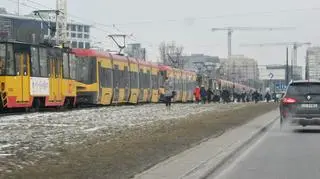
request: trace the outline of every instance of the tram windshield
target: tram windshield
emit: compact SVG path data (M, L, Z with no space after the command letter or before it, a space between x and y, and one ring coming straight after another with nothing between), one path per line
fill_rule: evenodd
M76 57L76 80L82 83L89 84L95 83L96 81L96 60L90 57Z
M13 56L14 58L13 51L13 45L11 44L0 43L0 75L15 75L14 68L14 61Z
M4 75L5 73L5 67L6 51L6 45L4 44L0 44L0 75Z

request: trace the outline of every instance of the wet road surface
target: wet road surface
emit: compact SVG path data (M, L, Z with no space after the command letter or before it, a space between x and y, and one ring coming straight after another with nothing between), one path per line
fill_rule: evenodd
M320 127L312 127L288 126L283 129L280 129L278 120L272 127L272 128L245 150L237 157L218 172L208 177L210 179L214 178L221 179L313 179L320 178Z

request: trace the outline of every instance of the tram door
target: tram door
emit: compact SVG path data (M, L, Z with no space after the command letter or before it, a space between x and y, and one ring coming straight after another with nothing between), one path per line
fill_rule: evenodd
M61 66L62 62L60 58L56 56L56 54L52 53L51 54L48 59L49 71L50 71L49 75L50 91L49 102L54 103L63 101L62 100L61 88L62 82Z
M18 103L28 103L30 99L30 82L29 84L30 79L29 72L30 58L28 53L26 52L15 52L15 64L16 74L17 84L16 82L17 88L15 89L19 89L19 91L17 95L17 99L16 99Z
M57 87L55 83L55 65L53 56L49 56L48 58L49 74L50 93L49 100L50 103L55 102L56 98L56 89Z
M55 66L55 78L54 78L56 86L55 91L56 89L56 101L58 102L62 102L62 57L58 56L60 57L58 57L54 60Z

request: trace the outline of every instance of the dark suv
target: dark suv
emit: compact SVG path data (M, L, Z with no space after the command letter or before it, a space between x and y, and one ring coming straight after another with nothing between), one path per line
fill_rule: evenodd
M311 125L320 125L320 81L302 80L300 81L296 81L290 82L286 92L281 100L280 105L280 109L281 123L287 121L293 124L296 124L304 126Z

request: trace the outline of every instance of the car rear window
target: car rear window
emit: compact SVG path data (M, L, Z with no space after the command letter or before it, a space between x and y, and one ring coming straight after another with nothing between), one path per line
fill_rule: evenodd
M320 83L312 83L308 82L310 83L294 83L289 86L287 92L288 95L303 95L309 93L311 93L320 94Z

